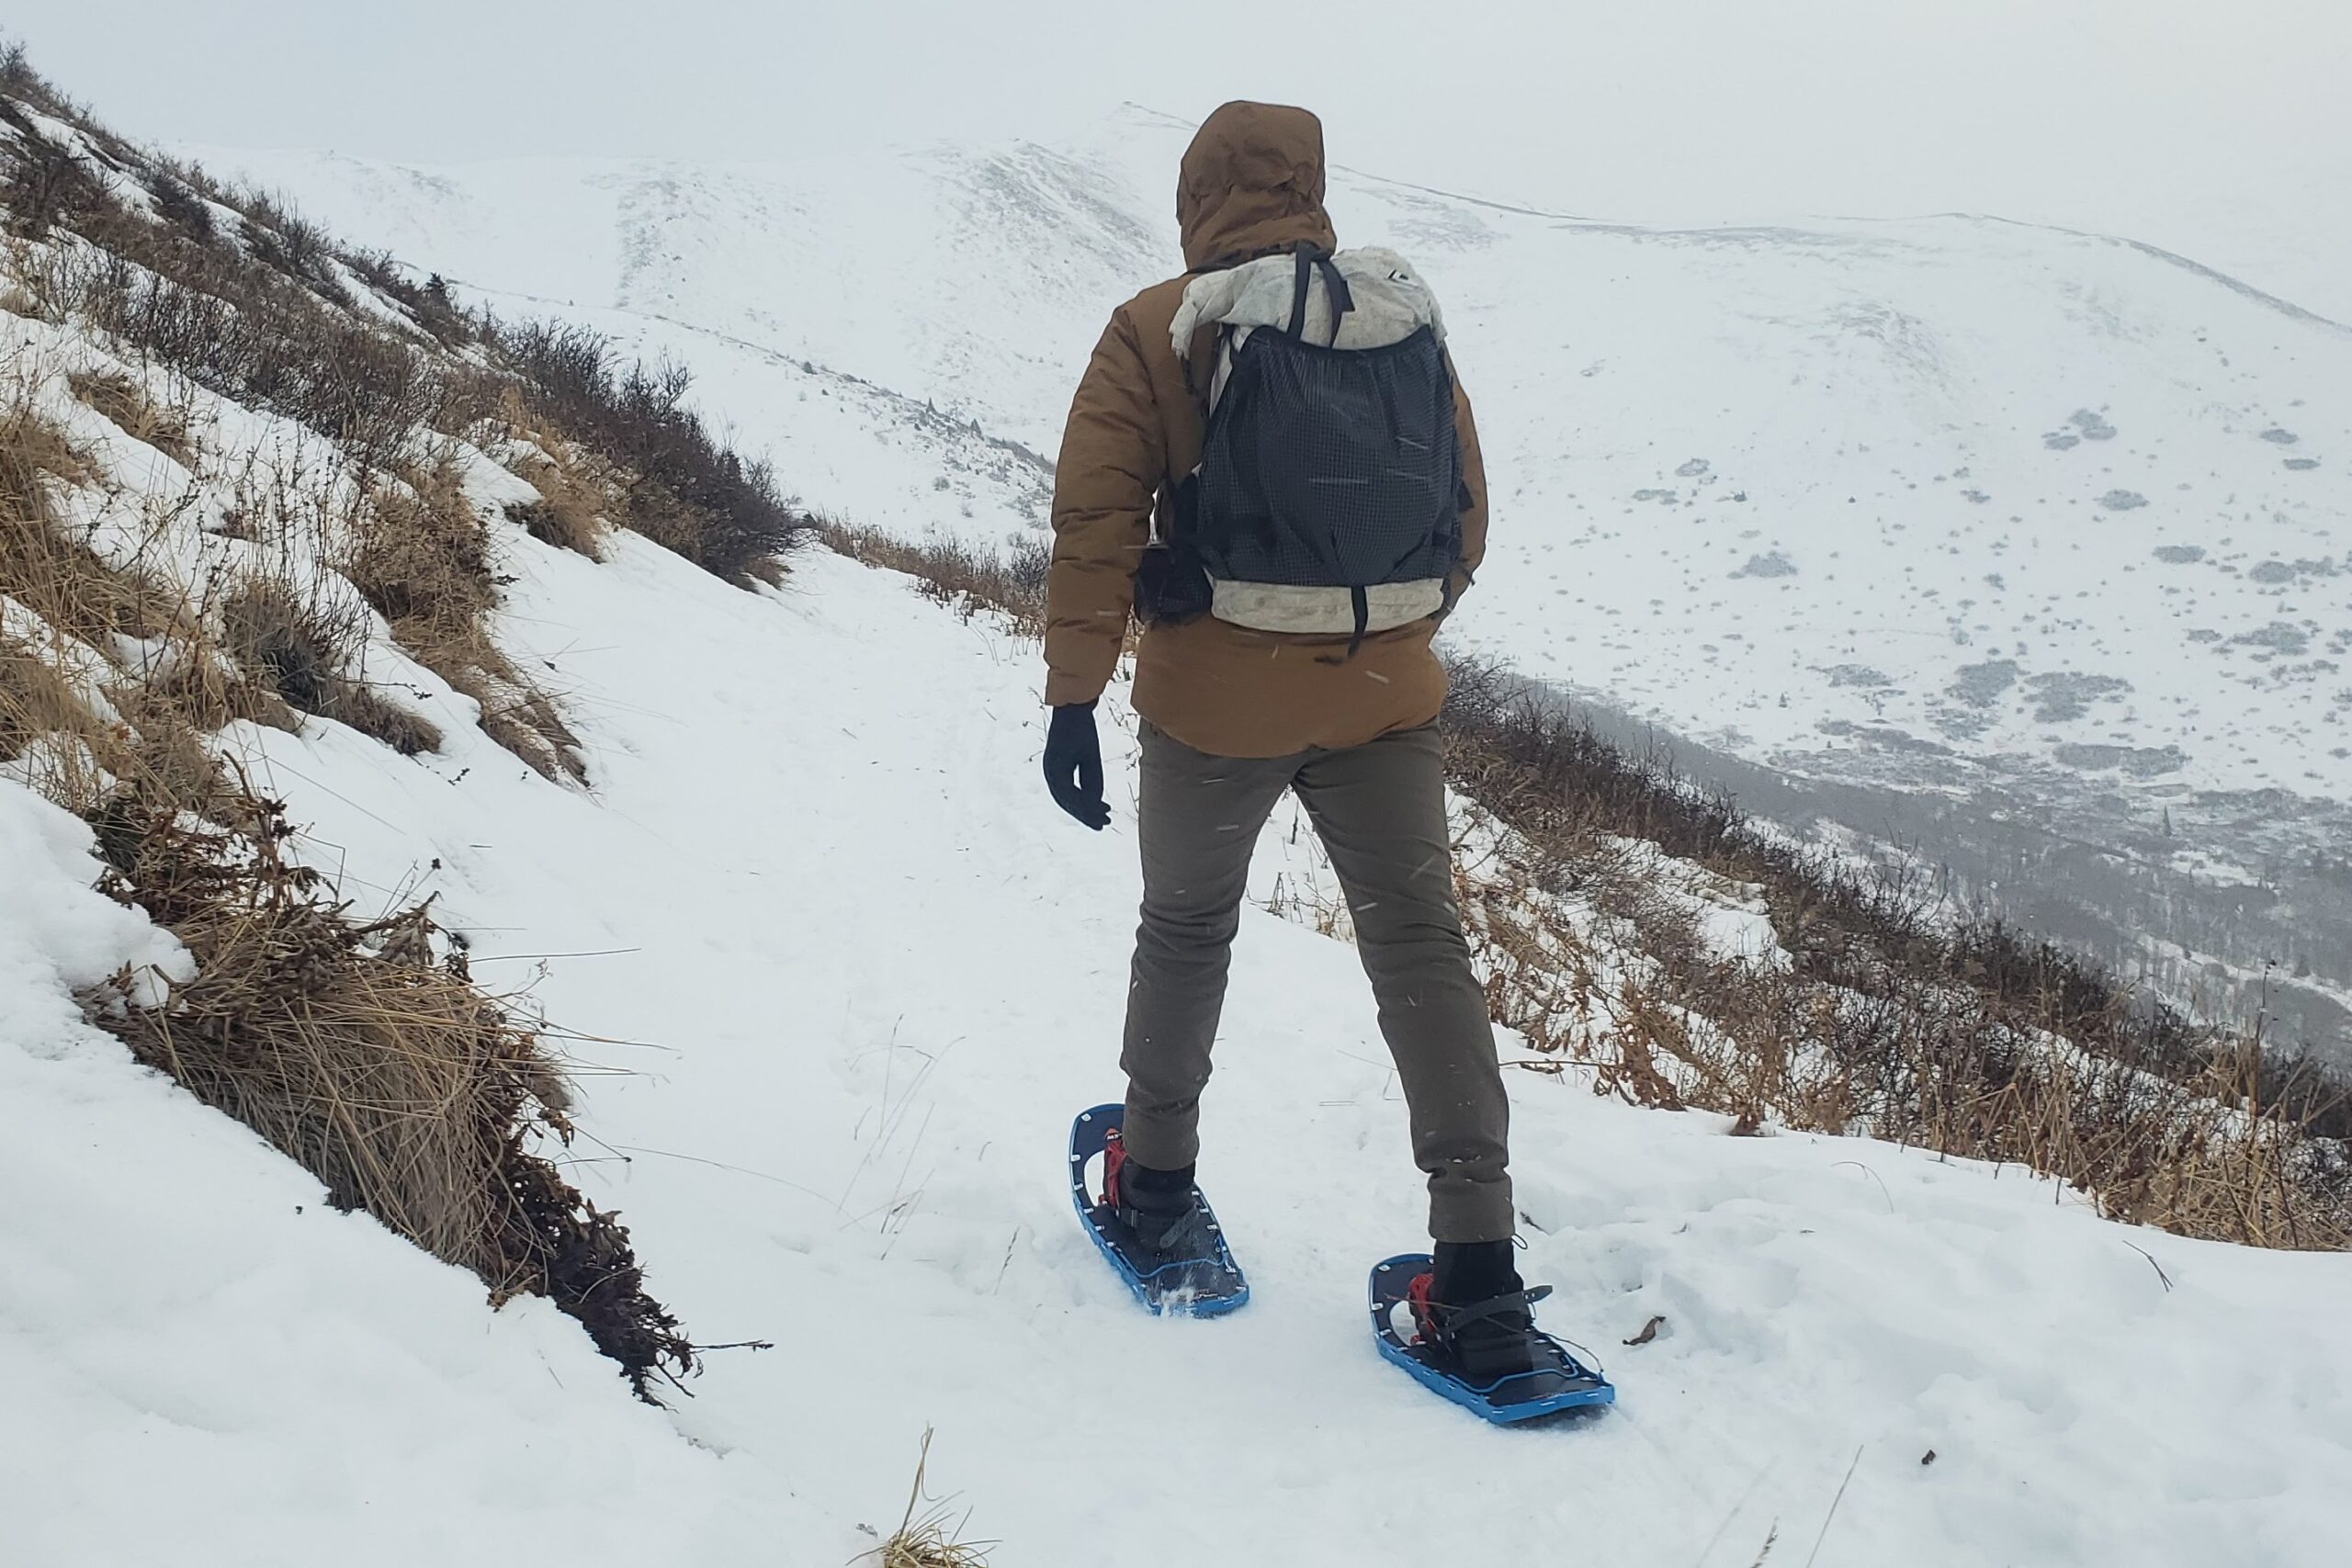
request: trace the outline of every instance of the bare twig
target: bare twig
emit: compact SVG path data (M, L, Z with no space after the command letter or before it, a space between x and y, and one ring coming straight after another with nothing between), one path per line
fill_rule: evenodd
M1829 1508L1813 1548L1807 1557L1805 1568L1812 1568L1825 1540L1836 1514L1862 1455L1864 1446L1859 1446Z

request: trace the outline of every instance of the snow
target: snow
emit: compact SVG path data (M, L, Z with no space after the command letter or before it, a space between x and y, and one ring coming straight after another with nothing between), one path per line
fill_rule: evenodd
M1344 243L1394 245L1431 278L1480 419L1494 499L1492 549L1460 637L1521 669L1736 754L1833 778L2018 781L2041 770L2154 808L2155 791L2273 789L2344 799L2352 790L2352 326L2142 241L1963 213L1877 221L1819 218L1711 227L1589 222L1340 170L1330 200ZM206 152L290 191L333 224L458 280L503 310L560 310L699 372L702 398L816 504L908 534L937 529L991 544L1045 522L1035 470L986 472L910 412L933 409L1047 454L1107 307L1174 267L1167 193L1188 126L1131 107L1064 144L900 150L831 147L795 161L708 164L538 159L418 169L322 154Z
M488 1311L478 1281L324 1204L319 1184L83 1021L74 993L129 964L187 973L177 944L97 893L88 830L6 778L0 788L0 1537L36 1563L838 1563L895 1523L922 1428L937 1427L931 1473L1012 1562L1411 1560L1694 1565L1870 1565L2333 1563L2352 1481L2352 1257L2255 1252L2114 1225L2045 1180L1859 1139L1727 1136L1724 1118L1627 1108L1506 1040L1528 1276L1557 1286L1544 1320L1607 1363L1622 1403L1594 1421L1499 1433L1432 1399L1376 1358L1361 1301L1370 1263L1419 1244L1422 1203L1399 1101L1354 955L1306 923L1245 909L1202 1167L1254 1292L1247 1312L1211 1325L1142 1316L1068 1213L1060 1153L1071 1112L1111 1096L1136 896L1132 716L1119 686L1102 705L1114 820L1095 836L1062 818L1040 787L1036 648L818 549L780 591L738 592L627 534L595 564L495 521L505 648L556 688L584 742L591 789L550 784L480 734L470 703L372 633L370 674L447 732L444 750L407 760L331 721L222 737L303 829L293 845L365 913L430 894L489 983L552 1018L583 1069L573 1179L631 1225L652 1287L704 1341L734 1342L668 1416L639 1406L574 1325L541 1301ZM1494 447L1499 555L1453 632L1495 638L1532 669L1645 694L1655 707L1793 747L1841 716L1918 719L1951 660L1991 658L1899 597L1933 507L1985 511L1953 484L2093 500L2129 485L2148 506L1956 549L2085 559L2036 583L2089 593L2011 684L2093 721L1994 709L1981 746L2146 739L2106 688L2031 680L2121 671L2149 692L2242 704L2249 725L2309 718L2308 698L2211 682L2153 633L2113 645L2153 603L2109 590L2188 514L2149 472L2157 432L2240 500L2230 548L2284 548L2335 526L2279 457L2346 434L2337 332L2126 245L1964 220L1689 233L1579 227L1349 176L1342 222L1429 259ZM1161 188L1169 128L1130 116L1078 153L924 154L888 175L541 165L427 174L305 163L331 220L492 289L530 289L700 370L702 400L808 495L865 523L995 539L1038 523L1039 468L989 434L1042 444L1106 302L1159 270ZM51 408L125 488L69 498L104 552L141 551L198 583L240 564L207 486L160 536L141 501L191 476L55 395ZM1774 962L1780 943L1753 891L1625 845L1713 949ZM2206 557L2211 624L2256 633L2342 579L2269 582ZM285 423L196 396L197 427L218 451L311 461ZM1264 835L1253 897L1329 895L1292 815ZM1881 545L1840 509L1899 463L1926 498ZM1723 600L1661 596L1686 528L1717 552ZM2191 758L2199 778L2247 781L2319 755L2267 745ZM36 363L106 363L63 333L9 324ZM2181 367L2222 343L2259 381L2211 384ZM468 490L489 502L524 493L478 456ZM1789 375L1816 377L1836 418L1793 408ZM1766 678L1789 683L1792 717L1747 715ZM1709 667L1703 632L1754 645Z
M11 868L11 897L0 908L0 1037L30 1043L69 1038L85 1026L74 992L102 982L125 965L187 979L194 971L185 949L168 933L154 929L142 916L100 895L93 886L100 867L93 853L94 834L85 824L17 784L0 780L0 860Z
M1545 1320L1598 1352L1623 1390L1613 1415L1555 1432L1493 1433L1377 1360L1360 1306L1369 1262L1417 1242L1422 1201L1365 987L1344 945L1247 910L1204 1133L1204 1173L1254 1286L1247 1312L1210 1325L1140 1315L1068 1214L1058 1153L1072 1110L1116 1093L1115 1045L1134 896L1131 715L1106 703L1115 821L1098 838L1061 819L1036 784L1035 649L922 601L903 580L813 553L782 592L741 593L629 536L601 567L502 527L514 651L553 663L589 740L593 798L547 784L469 735L407 761L333 724L235 736L349 889L436 892L496 983L527 986L588 1064L579 1180L631 1224L655 1288L705 1340L774 1339L773 1351L720 1353L673 1417L645 1411L544 1303L486 1313L473 1281L318 1203L317 1186L53 1010L31 1052L0 1049L0 1148L10 1191L45 1194L0 1213L0 1352L16 1395L0 1416L0 1504L51 1562L143 1562L201 1540L209 1562L651 1560L688 1564L847 1560L894 1521L922 1427L938 1427L931 1472L1012 1562L1091 1562L1149 1510L1152 1560L1365 1558L1736 1564L1811 1543L1851 1465L1820 1563L2320 1563L2352 1472L2352 1350L2339 1326L2352 1258L2256 1253L2113 1226L2042 1181L1856 1140L1724 1137L1720 1118L1642 1111L1592 1098L1578 1078L1512 1073L1528 1273L1559 1286ZM51 814L45 902L88 877ZM128 927L76 961L85 975L140 952ZM110 1506L129 1476L157 1478L141 1510Z

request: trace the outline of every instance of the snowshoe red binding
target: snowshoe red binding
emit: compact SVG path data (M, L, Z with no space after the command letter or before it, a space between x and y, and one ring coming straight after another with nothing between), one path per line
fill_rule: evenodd
M1126 1156L1120 1136L1124 1106L1111 1103L1080 1113L1073 1123L1069 1163L1073 1204L1100 1250L1148 1310L1159 1314L1212 1316L1231 1313L1248 1301L1248 1285L1228 1250L1214 1213L1196 1185L1165 1203L1151 1203L1144 1192L1128 1193L1122 1177ZM1102 1163L1101 1194L1089 1190L1089 1169L1098 1157Z
M1426 1254L1394 1257L1375 1266L1369 1283L1373 1325L1380 1353L1435 1393L1497 1424L1512 1424L1614 1403L1614 1385L1532 1324L1532 1306L1550 1293L1548 1286L1512 1292L1485 1301L1456 1305L1431 1301L1432 1259ZM1398 1308L1404 1309L1410 1337L1396 1325Z

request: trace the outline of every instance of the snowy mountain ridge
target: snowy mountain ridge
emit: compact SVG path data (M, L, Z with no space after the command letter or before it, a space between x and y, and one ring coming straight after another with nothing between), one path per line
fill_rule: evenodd
M1330 201L1346 242L1391 243L1419 259L1443 293L1488 450L1498 526L1479 614L1462 628L1535 677L1597 693L1698 740L1828 775L1896 773L1923 750L1966 769L2056 768L2154 803L2188 789L2352 795L2352 329L2148 245L1971 216L1666 231L1559 217L1406 186L1339 169ZM1049 453L1074 373L1112 303L1173 265L1167 190L1184 128L1132 107L1075 148L831 150L789 165L646 166L539 161L419 172L321 156L224 154L366 238L496 297L531 278L633 343L679 354L754 442L787 423L791 384L763 387L673 321L856 374ZM933 505L907 520L985 534L1003 520ZM868 513L867 498L816 475L808 499Z

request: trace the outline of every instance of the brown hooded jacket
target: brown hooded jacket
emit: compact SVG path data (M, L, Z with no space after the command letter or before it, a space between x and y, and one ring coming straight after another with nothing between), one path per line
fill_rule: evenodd
M1115 310L1078 388L1059 455L1053 506L1055 546L1047 583L1046 702L1054 705L1094 700L1114 673L1133 605L1135 574L1155 508L1166 506L1176 478L1197 465L1204 434L1202 406L1170 343L1172 322L1189 276L1311 242L1329 249L1337 243L1323 204L1325 178L1320 122L1305 109L1236 101L1218 108L1202 126L1182 159L1176 207L1188 275L1148 288ZM1435 719L1446 691L1443 671L1430 648L1434 619L1372 635L1351 658L1345 637L1259 632L1205 616L1184 624L1148 626L1139 639L1134 703L1141 716L1195 751L1256 759L1353 746ZM1486 540L1486 485L1471 411L1456 382L1456 422L1470 505L1462 517L1464 552L1448 597L1458 595L1481 560ZM1204 363L1207 342L1191 358Z

